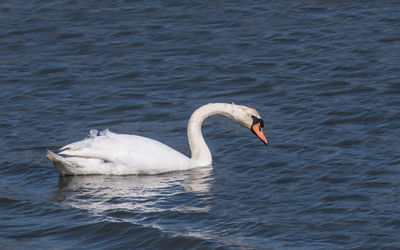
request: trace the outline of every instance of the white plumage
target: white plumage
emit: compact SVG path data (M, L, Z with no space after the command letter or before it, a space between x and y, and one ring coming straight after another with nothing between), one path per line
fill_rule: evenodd
M135 135L118 134L111 132L107 129L99 133L97 130L91 130L89 138L69 144L61 148L60 155L54 153L48 150L47 157L56 167L61 175L76 175L99 174L119 175L140 174L157 174L174 171L187 170L193 168L205 166L210 166L212 162L211 155L201 133L201 125L205 118L214 114L220 114L225 115L236 121L242 125L253 130L254 122L253 116L260 119L258 113L253 109L232 104L208 104L196 110L189 121L188 130L188 137L192 155L191 159L168 146L162 143L152 139ZM266 144L266 139L259 136ZM262 135L261 126L259 129Z

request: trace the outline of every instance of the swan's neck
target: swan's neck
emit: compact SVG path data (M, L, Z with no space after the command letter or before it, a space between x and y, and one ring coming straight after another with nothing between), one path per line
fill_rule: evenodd
M216 103L214 104L208 104L203 106L199 108L194 112L189 120L188 125L188 132L187 130L189 144L191 151L191 158L196 166L208 166L212 164L212 157L209 149L203 137L201 129L203 121L208 117L213 115L220 114L228 117L233 119L232 115L234 107L234 104L222 104Z

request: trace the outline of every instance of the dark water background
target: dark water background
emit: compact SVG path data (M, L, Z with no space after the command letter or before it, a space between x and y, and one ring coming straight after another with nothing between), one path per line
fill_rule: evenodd
M80 1L66 1L1 1L0 9L0 248L11 249L125 249L129 248L184 249L192 248L267 249L400 249L400 1ZM224 117L212 117L205 122L203 131L213 154L213 168L151 176L108 176L60 177L55 169L45 158L45 148L56 149L68 143L85 138L90 129L108 129L118 133L141 134L161 141L189 155L186 137L186 123L193 109L210 102L233 102L257 108L266 122L265 133L271 145L266 147L248 131Z

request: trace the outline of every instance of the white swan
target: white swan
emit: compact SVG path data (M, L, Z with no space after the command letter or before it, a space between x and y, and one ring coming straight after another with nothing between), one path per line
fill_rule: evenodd
M182 170L186 170L199 167L211 166L212 162L212 157L208 147L205 142L201 130L203 121L209 116L219 114L229 117L234 121L251 130L260 139L267 145L267 140L262 132L263 121L256 110L245 106L221 103L213 103L202 106L194 112L189 120L188 125L187 132L189 144L191 151L191 159L166 145L152 139L134 135L116 134L106 130L99 133L95 129L90 132L91 136L87 139L69 144L61 148L60 154L65 156L65 158L48 150L46 157L54 164L61 175L77 175L98 174L119 175L142 174L157 174L174 171Z

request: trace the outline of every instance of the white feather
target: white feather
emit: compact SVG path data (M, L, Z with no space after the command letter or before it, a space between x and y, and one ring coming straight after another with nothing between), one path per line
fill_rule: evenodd
M259 115L255 110L242 106L227 104L208 104L195 111L189 121L188 132L188 137L193 157L189 158L168 146L155 140L135 135L117 134L109 131L108 129L100 132L96 130L91 130L90 135L87 139L69 144L61 148L60 155L54 153L48 150L47 158L55 165L61 175L75 175L98 174L122 175L137 174L156 174L181 170L187 170L192 168L210 166L212 162L211 155L201 133L201 123L209 116L215 114L222 114L231 118L246 127L250 128L252 120L251 115Z

